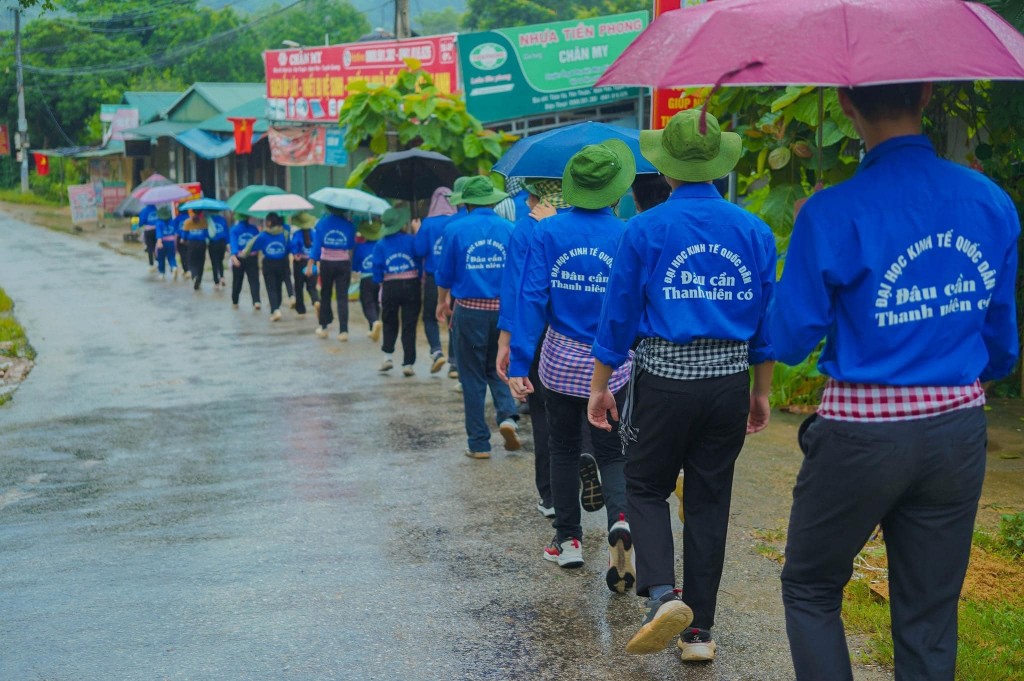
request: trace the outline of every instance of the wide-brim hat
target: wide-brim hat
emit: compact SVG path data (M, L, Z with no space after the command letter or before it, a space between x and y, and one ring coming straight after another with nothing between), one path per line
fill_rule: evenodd
M698 109L690 109L674 115L663 130L640 132L640 151L664 176L687 182L705 182L725 176L736 166L742 152L742 143L739 135L731 132L722 132L716 117ZM702 133L702 115L706 119Z
M495 188L490 178L483 176L475 176L467 180L460 193L460 200L463 204L478 206L485 206L494 205L508 198L508 194Z
M462 203L461 193L466 184L473 176L459 176L454 182L452 186L452 192L448 198L450 205L455 206L461 205Z
M162 220L168 220L172 218L172 212L170 208L166 205L162 205L157 208L156 213L156 217Z
M384 225L378 220L361 222L357 228L357 232L365 239L368 241L376 241L380 239L384 236Z
M636 163L631 150L625 142L617 139L610 139L598 144L588 145L575 154L567 163L563 174L561 192L562 196L568 204L587 209L598 209L607 207L616 203L632 185L636 174Z
M381 218L382 227L381 232L381 237L389 236L402 230L409 222L411 218L411 213L409 207L402 207L400 208L390 208L384 212Z
M315 226L317 222L317 218L314 216L306 212L300 212L295 214L290 218L289 223L294 227L301 229L309 229Z

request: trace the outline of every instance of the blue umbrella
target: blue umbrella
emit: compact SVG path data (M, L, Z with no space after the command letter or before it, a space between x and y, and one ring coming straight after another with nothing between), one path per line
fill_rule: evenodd
M202 198L181 204L178 209L183 210L218 211L224 211L229 209L228 203L211 198Z
M641 154L639 144L639 130L595 122L583 122L555 129L521 139L512 146L494 166L493 170L507 177L552 178L562 179L565 166L571 157L585 146L600 143L609 139L619 139L629 146L636 159L637 174L658 174L657 170Z

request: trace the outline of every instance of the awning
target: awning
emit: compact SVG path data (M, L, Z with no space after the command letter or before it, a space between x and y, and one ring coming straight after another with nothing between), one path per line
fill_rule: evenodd
M256 118L253 129L257 132L266 132L271 124L266 117L266 97L259 97L231 110L210 118L196 125L200 129L212 132L233 133L234 125L226 119L231 117L242 118Z
M207 159L214 159L223 157L234 153L235 149L234 136L222 137L197 128L193 128L176 135L175 138L178 142L192 151L202 158ZM263 136L257 133L252 136L253 145Z
M159 120L139 127L122 131L126 134L152 138L167 137L173 137L194 127L195 123L178 122L167 120Z

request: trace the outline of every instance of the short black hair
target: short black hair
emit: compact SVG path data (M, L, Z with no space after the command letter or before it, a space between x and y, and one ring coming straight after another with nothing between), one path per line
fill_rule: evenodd
M924 83L918 82L848 88L842 88L843 92L848 96L856 109L869 121L889 120L920 112L920 104Z
M671 188L661 174L637 174L632 186L634 201L638 212L646 211L666 201L671 193Z
M279 226L283 225L283 220L280 214L275 212L271 212L266 215L266 220L267 224L275 226Z

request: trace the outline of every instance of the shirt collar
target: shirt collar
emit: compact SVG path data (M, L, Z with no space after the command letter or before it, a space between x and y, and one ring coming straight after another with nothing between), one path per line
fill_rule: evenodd
M682 185L673 191L668 200L675 200L685 198L708 199L722 199L722 196L714 185L709 183L688 183Z
M570 212L577 213L604 214L609 215L614 215L611 206L595 209L586 209L578 207L573 207L570 209L566 209ZM556 212L563 212L565 211L559 210Z
M927 150L934 155L934 149L928 137L924 135L908 135L891 138L885 141L875 147L864 156L858 168L858 172L867 168L882 158L906 149Z

